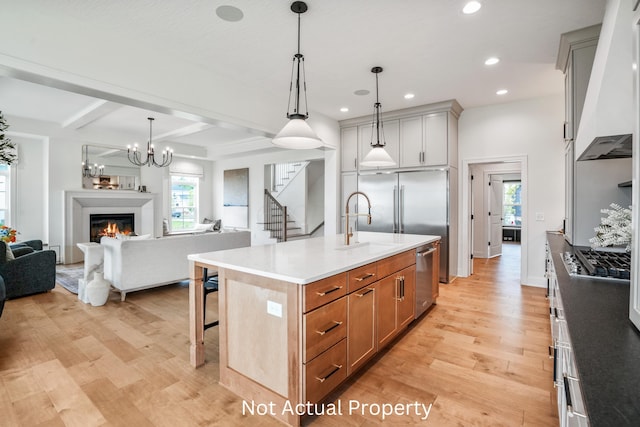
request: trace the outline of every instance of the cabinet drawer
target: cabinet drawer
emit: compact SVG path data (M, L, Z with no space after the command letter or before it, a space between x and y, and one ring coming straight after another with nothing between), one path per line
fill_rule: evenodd
M305 345L305 352L304 361L308 362L333 345L347 336L347 298L341 298L304 315Z
M416 255L415 250L410 250L404 252L382 260L378 261L377 271L379 278L383 278L412 265L416 263Z
M304 286L304 311L305 313L332 301L342 296L346 295L347 287L347 273L342 273L309 284Z
M377 263L372 263L353 269L348 272L348 287L347 292L350 293L359 289L378 280L377 269Z
M313 403L317 403L340 384L346 377L346 339L344 339L309 363L305 365L305 385L306 395L304 400Z

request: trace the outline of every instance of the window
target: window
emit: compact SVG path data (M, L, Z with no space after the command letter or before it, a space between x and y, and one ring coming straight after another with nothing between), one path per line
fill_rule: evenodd
M190 230L194 228L198 217L198 190L199 178L191 176L171 175L171 231L175 231Z
M0 225L9 225L10 217L10 193L11 173L10 166L5 164L0 164Z
M521 195L521 181L504 181L503 186L503 226L521 226L522 218Z

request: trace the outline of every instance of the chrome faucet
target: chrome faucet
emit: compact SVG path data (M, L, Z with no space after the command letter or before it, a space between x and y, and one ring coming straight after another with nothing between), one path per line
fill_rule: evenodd
M370 201L368 197L364 192L357 191L350 194L347 199L346 203L345 212L345 244L348 245L350 244L350 239L353 235L353 229L347 230L349 227L349 203L352 197L359 194L365 197L367 201L368 205L368 214L355 214L352 216L367 216L367 224L371 224L371 205Z

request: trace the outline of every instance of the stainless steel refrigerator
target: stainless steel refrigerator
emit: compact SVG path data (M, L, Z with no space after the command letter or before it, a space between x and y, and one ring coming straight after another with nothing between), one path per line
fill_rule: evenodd
M366 194L371 202L371 225L367 224L366 217L357 217L357 230L362 231L415 234L438 235L442 237L440 252L440 282L449 283L449 271L450 177L449 170L428 170L424 171L365 174L358 176L358 190ZM358 212L367 212L367 206L364 198L358 197Z

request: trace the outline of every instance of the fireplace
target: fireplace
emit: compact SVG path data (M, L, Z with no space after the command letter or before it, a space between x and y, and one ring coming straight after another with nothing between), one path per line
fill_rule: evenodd
M115 237L116 233L127 234L133 233L135 228L134 213L111 213L107 214L90 214L90 241L93 242L99 243L102 236Z

